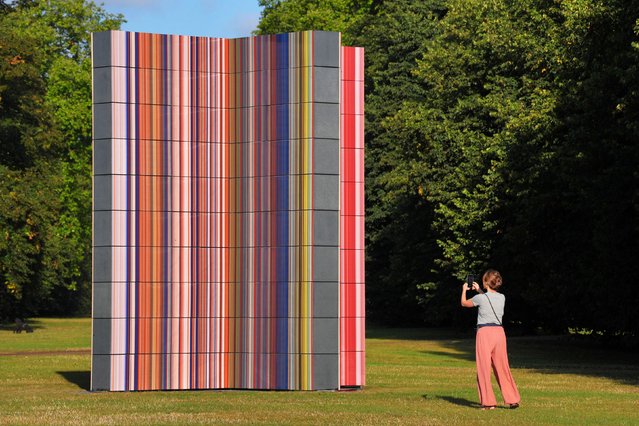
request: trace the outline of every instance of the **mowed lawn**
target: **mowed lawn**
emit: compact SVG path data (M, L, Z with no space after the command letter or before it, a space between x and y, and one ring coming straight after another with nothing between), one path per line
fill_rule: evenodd
M374 425L483 424L534 425L539 424L610 425L639 424L639 354L576 345L561 338L510 338L509 349L513 373L522 394L522 406L516 410L501 408L491 411L478 410L474 366L474 343L472 335L460 335L450 330L426 329L370 329L367 340L367 385L363 391L333 392L212 391L141 392L131 393L88 392L90 364L90 319L41 319L32 322L36 329L32 334L14 334L6 327L0 330L0 424L235 424L305 424Z

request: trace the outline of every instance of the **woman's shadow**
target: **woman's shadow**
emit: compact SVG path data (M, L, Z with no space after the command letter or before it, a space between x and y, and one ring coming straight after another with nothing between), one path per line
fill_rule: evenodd
M433 396L425 394L421 396L425 399L434 399L434 398L446 401L452 404L468 407L477 408L481 408L479 403L462 398L455 397L443 395L437 395Z
M434 399L434 398L443 400L456 405L474 408L481 408L481 405L479 403L462 398L455 397L442 395L431 396L425 394L421 396L425 399ZM501 409L508 408L499 405L495 408Z

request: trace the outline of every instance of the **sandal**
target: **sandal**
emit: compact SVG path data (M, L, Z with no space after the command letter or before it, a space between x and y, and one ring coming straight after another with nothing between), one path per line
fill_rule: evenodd
M493 410L497 407L495 406L481 406L481 410Z
M514 404L509 404L509 408L511 409L515 409L519 407L519 403L512 403Z

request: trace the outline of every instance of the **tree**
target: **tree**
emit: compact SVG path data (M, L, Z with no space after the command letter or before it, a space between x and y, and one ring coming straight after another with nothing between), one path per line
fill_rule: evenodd
M366 48L367 293L369 317L387 323L417 321L416 301L421 301L427 322L469 321L456 308L460 281L466 273L496 267L504 273L509 301L508 321L532 328L539 326L552 330L587 329L610 335L637 335L636 317L639 313L632 296L633 270L639 243L638 147L639 81L638 65L639 2L627 0L604 2L592 0L549 1L451 0L438 2L374 1L350 10L353 2L266 1L260 29L274 32L317 28L344 31L344 40ZM602 293L603 282L612 287Z
M32 38L17 36L9 16L3 13L0 18L0 138L3 142L0 147L0 164L13 168L23 168L32 165L35 159L42 157L46 153L52 153L52 149L57 146L55 139L47 131L47 124L51 117L44 100L46 89L45 83L39 72L42 56Z
M43 246L51 219L50 215L56 210L50 203L50 191L42 191L42 183L48 181L48 173L43 171L58 151L57 133L49 125L52 115L44 99L47 88L39 71L42 57L33 38L17 36L10 22L11 17L4 8L0 20L0 139L2 143L0 147L0 228L2 232L0 239L0 305L1 317L12 316L36 307L40 296L47 293L47 289L41 283L38 276L43 255Z
M382 2L370 10L370 14L353 22L348 31L353 44L365 47L366 75L366 197L367 298L369 318L375 321L393 325L422 323L426 319L422 305L434 295L436 277L434 259L441 257L430 224L433 219L433 204L423 197L423 189L418 178L421 174L416 162L410 159L415 134L405 127L397 127L392 119L406 103L419 103L424 101L426 86L415 74L418 62L424 54L428 42L438 31L438 21L445 12L443 1L416 2L401 0ZM439 315L431 310L428 321L438 322Z
M553 329L584 328L609 333L637 332L631 320L638 312L629 302L632 263L637 247L636 175L629 164L637 164L636 125L636 52L631 47L638 9L636 2L609 2L581 1L563 2L449 1L447 15L440 22L441 31L429 44L417 73L427 87L425 101L408 103L395 118L396 132L410 128L415 135L412 147L395 150L405 163L417 160L428 199L436 205L433 223L443 255L440 260L442 285L453 276L492 265L500 268L511 283L510 320ZM601 295L601 283L615 281L615 289ZM407 174L400 169L398 179Z
M374 2L370 0L258 0L259 4L263 8L260 21L257 28L256 34L270 34L310 30L320 30L346 32L351 22L363 15Z
M91 255L91 83L90 32L117 29L122 21L122 16L108 14L94 3L80 0L61 0L37 1L25 0L4 11L2 19L18 50L31 45L39 60L29 61L31 84L37 85L39 91L36 96L20 93L11 98L23 106L35 100L48 115L36 121L23 121L25 128L39 135L47 133L56 134L33 141L25 134L14 133L6 136L7 146L32 147L30 152L22 150L23 155L14 155L7 165L8 169L17 169L18 174L4 170L3 180L23 189L20 195L10 186L2 190L17 193L14 198L0 194L6 208L13 211L0 211L8 233L13 240L22 233L21 217L26 219L29 213L11 215L19 211L29 211L32 202L49 210L50 214L42 214L39 221L39 240L32 243L39 247L38 251L0 252L5 259L22 256L22 264L30 264L31 275L22 268L11 276L20 276L9 281L7 270L0 270L5 288L12 282L21 282L22 291L0 293L0 298L12 294L21 298L5 304L19 308L21 315L40 313L70 314L88 310L90 299ZM47 184L48 191L34 190L43 187L38 178ZM35 162L44 153L51 153L44 159ZM35 113L37 109L24 108ZM37 197L48 197L44 201Z
M413 73L424 51L423 47L436 29L437 21L443 11L441 1L415 2L406 0L392 1L358 1L336 0L325 2L305 0L288 0L284 1L260 1L264 8L258 29L260 33L273 33L311 29L341 31L344 44L365 47L366 79L365 83L366 103L366 186L367 308L369 317L378 322L401 324L420 322L424 316L419 304L432 294L433 285L433 261L438 252L429 224L434 210L419 194L419 186L412 176L399 176L390 172L398 167L404 170L412 165L402 163L392 148L406 144L411 135L390 132L387 121L409 100L419 101L424 95L424 86Z

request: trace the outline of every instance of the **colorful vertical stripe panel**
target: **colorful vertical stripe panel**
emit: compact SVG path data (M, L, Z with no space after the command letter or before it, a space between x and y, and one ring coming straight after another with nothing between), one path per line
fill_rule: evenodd
M340 361L340 385L344 387L360 387L365 385L365 310L364 306L365 294L364 263L364 52L364 48L350 47L342 47L341 89L340 187L341 193L340 216Z
M93 35L94 193L92 390L126 391L173 389L270 389L311 390L363 385L363 267L357 263L363 248L363 199L349 200L363 190L363 147L345 131L348 111L363 111L354 94L359 85L350 86L346 76L359 71L346 67L349 49L342 50L339 33L308 32L230 39L110 31Z

